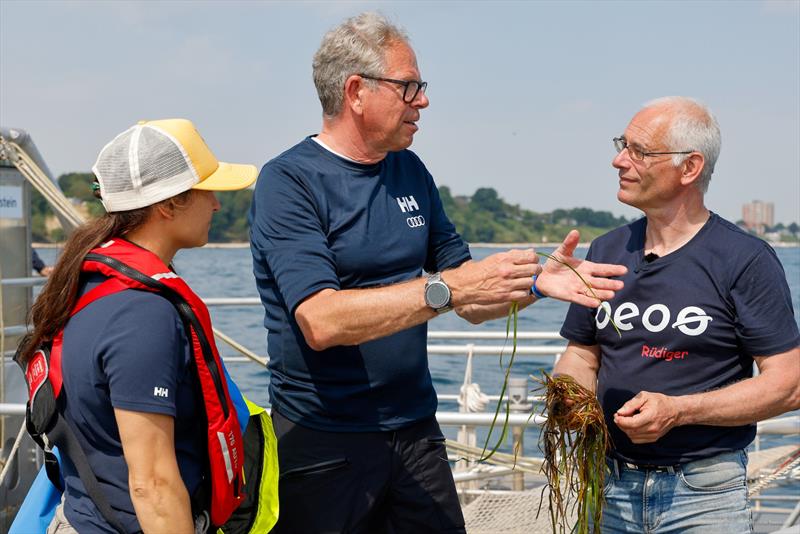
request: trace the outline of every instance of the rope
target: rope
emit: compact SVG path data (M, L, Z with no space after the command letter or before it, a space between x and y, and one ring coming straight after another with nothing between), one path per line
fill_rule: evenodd
M479 384L472 382L473 358L474 344L469 344L464 379L457 402L460 406L464 407L466 412L471 413L481 412L485 411L490 399L487 395L481 392Z
M544 459L539 458L519 456L515 456L514 454L504 453L497 451L489 458L483 462L487 464L511 468L517 471L532 474L541 474L540 469ZM482 456L483 448L470 446L456 441L447 440L446 445L449 450L457 454L467 460L479 460Z
M215 328L212 329L216 337L220 339L239 352L253 361L265 367L268 365L268 358L261 357L256 354L237 342L233 339Z
M16 142L0 137L0 153L14 165L19 171L45 198L51 206L62 217L62 226L65 222L69 227L63 229L68 232L81 225L84 221L81 215L62 193L55 184Z
M771 474L759 479L756 483L749 487L749 496L751 497L757 495L762 490L768 486L774 481L800 465L800 447L791 454L788 455L786 460Z
M10 451L0 474L0 487L3 487L3 483L7 474L10 470L9 466L11 465L13 459L17 453L21 443L22 439L27 431L25 421L23 420L20 430Z

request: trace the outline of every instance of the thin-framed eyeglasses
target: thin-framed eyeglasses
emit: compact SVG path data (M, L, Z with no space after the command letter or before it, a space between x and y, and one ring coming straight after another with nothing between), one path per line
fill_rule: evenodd
M627 139L623 136L618 137L614 137L613 142L617 153L620 153L627 148L631 159L638 161L642 161L645 157L663 155L686 154L690 154L696 151L670 151L650 152L646 152L634 146L628 144Z
M406 103L412 103L420 92L425 93L428 83L420 80L402 80L387 78L370 76L362 73L357 75L363 78L378 81L383 81L399 85L404 87L403 100Z

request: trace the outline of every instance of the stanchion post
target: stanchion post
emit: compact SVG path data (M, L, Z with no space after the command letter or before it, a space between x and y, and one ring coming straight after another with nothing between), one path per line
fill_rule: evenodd
M509 409L511 413L529 413L533 406L528 400L528 377L511 377L509 381L508 391ZM512 426L512 452L520 457L524 456L524 426L518 425ZM512 478L512 489L516 491L523 491L525 488L524 472L515 472Z

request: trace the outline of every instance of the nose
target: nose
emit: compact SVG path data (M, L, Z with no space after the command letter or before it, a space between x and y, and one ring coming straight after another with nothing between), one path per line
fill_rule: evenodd
M217 212L221 209L221 205L215 193L211 191L212 207L213 212Z
M626 168L630 166L630 158L628 154L628 150L629 149L625 148L616 155L612 161L612 167L619 169Z
M415 99L412 103L412 107L419 109L423 109L429 106L430 102L426 92L420 91L417 95Z

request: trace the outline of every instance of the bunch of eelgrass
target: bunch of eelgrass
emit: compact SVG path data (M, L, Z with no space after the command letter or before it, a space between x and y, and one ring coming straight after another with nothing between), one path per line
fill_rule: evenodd
M610 444L603 412L593 392L583 387L568 375L551 376L543 371L543 379L538 379L545 399L542 415L547 417L540 434L539 447L544 456L542 471L548 479L549 499L549 510L554 533L569 531L567 520L574 509L577 521L573 531L581 534L590 532L593 524L599 525L602 515L604 482L606 473L605 457Z
M543 385L546 400L542 415L548 416L540 435L540 446L545 460L542 469L548 480L549 496L549 509L554 532L566 532L569 506L577 507L577 522L575 530L580 534L589 532L592 522L598 525L602 514L603 497L602 492L605 474L605 458L610 442L602 410L593 392L582 387L572 377L565 375L552 377L543 371L544 379L535 379ZM506 327L506 343L513 334L511 356L507 367L503 367L503 354L500 355L500 365L504 372L504 380L501 388L500 397L479 461L486 461L496 453L506 438L510 410L509 401L506 399L505 418L499 438L487 453L492 434L499 416L517 349L518 304L514 302L510 307ZM554 255L542 252L536 252L541 256L566 266L582 281L592 295L600 301L590 283L571 265ZM621 338L621 333L615 322L610 318L611 324ZM518 454L518 444L514 444L514 458Z
M510 374L516 354L517 344L518 310L518 302L513 302L510 308L506 326L506 343L507 343L513 327L513 332L512 349L509 361L508 366L504 368L503 359L503 352L501 351L499 363L501 369L504 369L504 379L501 388L500 395L500 399L496 407L493 419L488 431L481 455L478 461L481 462L486 461L494 455L505 441L507 434L510 411L510 402L506 399L505 405L505 417L500 437L488 453L487 451L505 396L509 381ZM515 443L514 450L515 459L518 451L518 447Z

